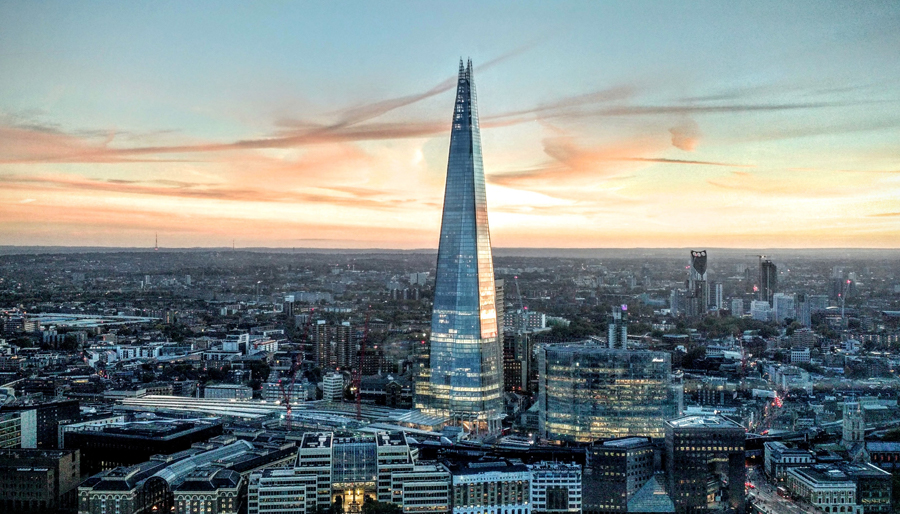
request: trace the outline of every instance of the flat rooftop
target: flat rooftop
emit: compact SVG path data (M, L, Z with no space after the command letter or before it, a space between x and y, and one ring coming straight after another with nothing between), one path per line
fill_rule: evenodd
M692 415L667 421L666 423L675 428L734 428L743 429L743 427L737 423L721 416Z
M602 447L627 448L641 446L651 444L648 438L640 437L627 437L619 439L609 440L602 443Z

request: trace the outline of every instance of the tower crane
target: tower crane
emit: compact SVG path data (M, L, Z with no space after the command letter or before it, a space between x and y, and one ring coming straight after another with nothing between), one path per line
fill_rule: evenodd
M519 286L517 274L514 278L518 300L520 306L521 318L522 322L519 326L517 330L517 334L522 334L527 329L528 325L528 313L527 309L523 304L522 297Z
M292 425L292 409L291 402L293 399L293 391L295 383L296 374L300 367L300 365L297 361L297 355L295 354L292 358L292 363L287 374L280 379L278 383L281 391L283 401L286 409L285 418L285 423L287 430L291 431ZM285 382L289 382L286 388L285 386Z

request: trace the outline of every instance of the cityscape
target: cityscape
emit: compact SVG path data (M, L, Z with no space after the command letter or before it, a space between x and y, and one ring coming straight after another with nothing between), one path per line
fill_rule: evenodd
M37 21L33 4L0 4L0 37L13 51L0 50L0 68L37 70L49 40L93 48L89 26L105 21L148 30L126 34L87 68L121 58L152 32L146 65L120 64L124 84L134 70L164 70L171 64L154 63L193 28L238 25L260 45L229 47L237 59L269 61L260 49L290 44L273 30L304 19L318 43L357 42L344 22L373 22L387 15L409 21L444 15L447 23L427 22L435 33L467 35L433 47L479 51L438 64L453 76L424 93L377 100L329 112L337 121L322 123L293 115L312 109L313 96L286 103L271 134L248 136L238 128L259 122L231 111L205 126L209 104L195 103L179 130L86 129L118 100L79 101L78 79L39 101L42 76L0 80L0 376L0 512L70 514L884 514L900 511L900 254L896 208L897 66L874 73L865 87L822 68L818 92L785 103L764 86L743 84L740 92L683 91L679 106L626 106L647 84L578 92L522 110L502 91L504 65L570 42L553 24L562 19L591 27L608 15L634 29L685 13L658 5L561 2L555 7L496 2L474 5L383 3L384 12L276 4L216 6L202 22L190 6L112 6L100 12L88 3L55 4ZM808 34L845 34L847 67L897 62L896 51L852 59L853 51L899 41L897 4L847 5L829 3L782 6L781 17L801 13ZM828 116L843 108L856 125L787 137L810 142L801 152L755 130L747 140L722 136L708 115L757 124L782 135L794 130L785 119L763 117L795 111L797 124ZM506 11L497 33L539 22L549 29L532 40L505 36L516 50L484 53L473 29L456 21ZM615 150L583 147L591 130L657 130L668 123L672 149L617 141ZM767 46L781 37L779 16L738 5L714 14L724 25L759 24ZM341 50L351 60L319 69L323 89L352 69L364 69L355 52L374 58L384 41L412 41L377 31L370 49ZM147 77L145 102L121 112L122 119L168 119ZM557 164L526 165L532 124L547 132L542 148ZM690 39L706 25L695 4L680 35ZM787 161L806 153L832 160L827 171ZM776 161L786 167L779 187L760 186ZM70 101L96 113L73 130ZM744 41L704 56L761 52ZM197 61L197 74L225 68L218 58ZM593 66L594 57L558 55L572 67ZM802 30L786 39L795 50L810 42ZM428 121L430 101L440 100L440 123ZM412 105L419 121L390 118ZM66 69L78 51L56 49ZM249 82L235 73L225 91ZM642 45L669 45L663 35ZM170 107L189 96L165 96ZM194 40L185 55L203 54ZM733 150L752 139L753 151ZM411 164L405 153L419 139Z

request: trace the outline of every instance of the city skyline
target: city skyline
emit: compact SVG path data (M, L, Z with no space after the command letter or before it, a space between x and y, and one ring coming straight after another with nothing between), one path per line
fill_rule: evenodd
M446 72L461 55L472 55L481 86L486 190L495 247L870 247L897 248L900 163L898 151L900 86L898 5L887 2L862 5L821 3L660 6L570 2L556 6L494 2L482 6L396 3L355 7L349 20L340 6L273 4L251 7L238 4L56 4L52 6L9 2L0 10L0 165L0 245L152 246L156 232L162 247L437 248L447 144L446 113L456 79Z

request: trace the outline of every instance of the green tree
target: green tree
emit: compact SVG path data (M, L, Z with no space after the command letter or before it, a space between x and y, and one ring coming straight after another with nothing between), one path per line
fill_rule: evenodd
M376 501L369 496L367 496L362 507L362 514L402 514L402 509L398 506L396 504Z

